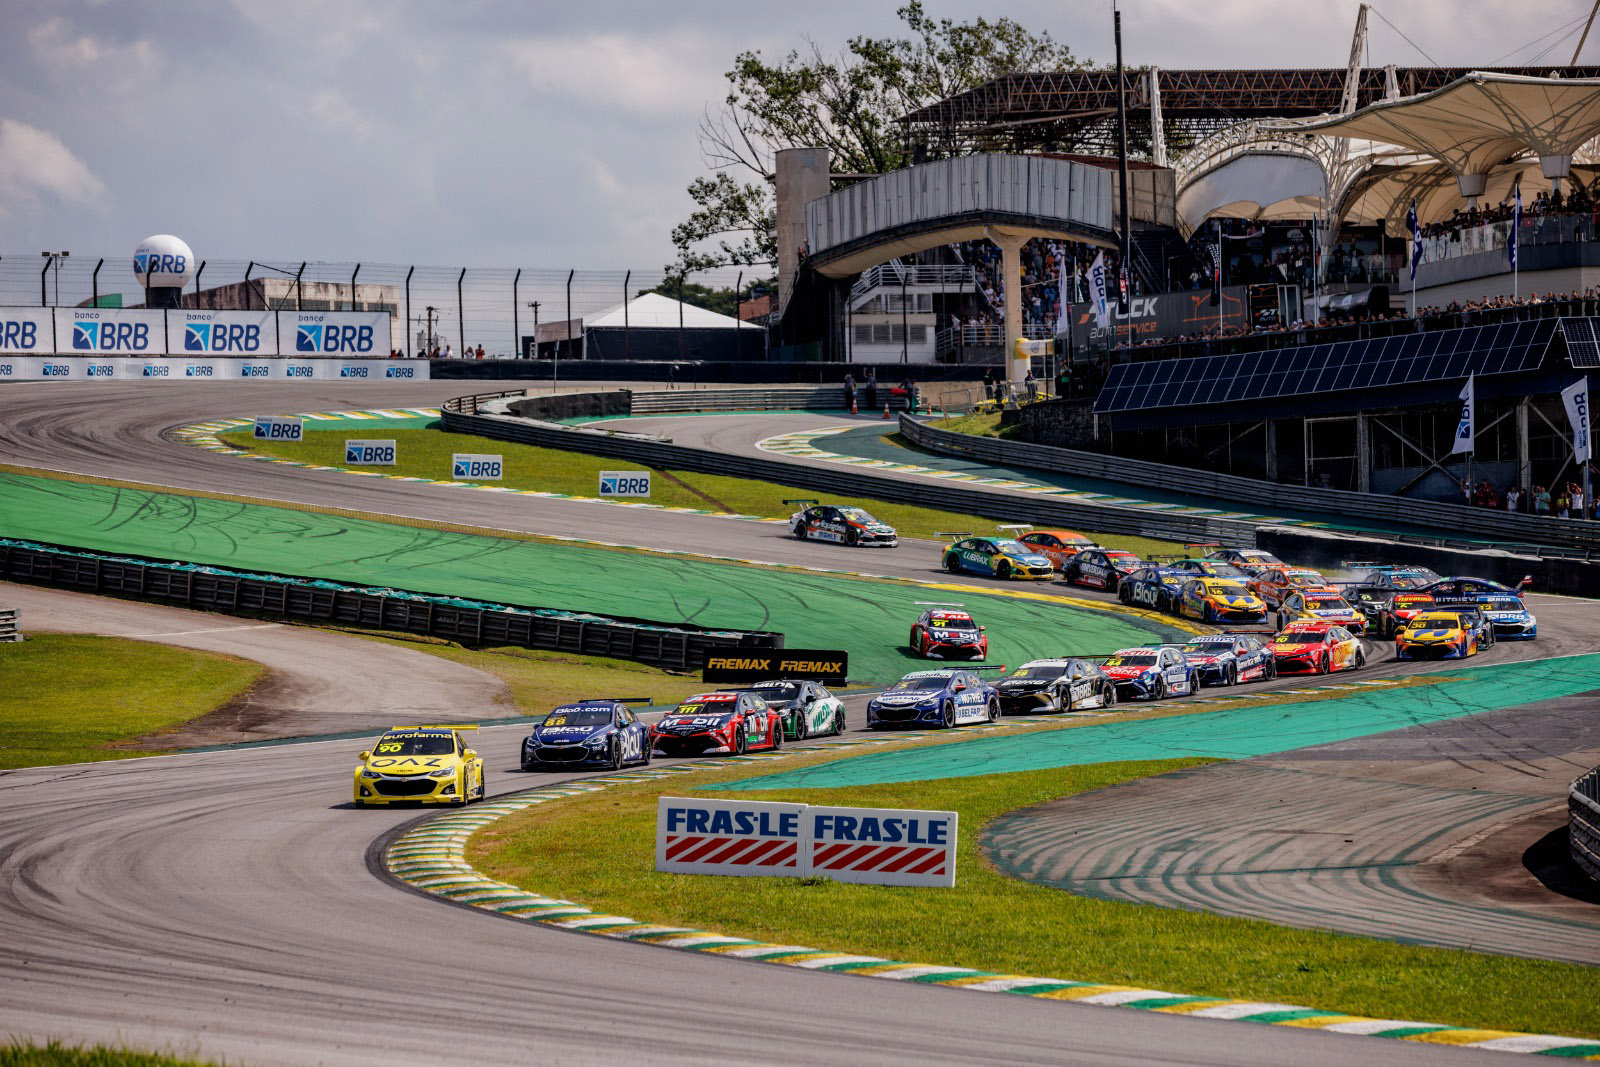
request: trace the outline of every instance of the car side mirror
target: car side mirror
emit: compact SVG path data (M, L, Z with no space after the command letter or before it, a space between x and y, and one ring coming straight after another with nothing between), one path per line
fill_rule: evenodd
M986 631L986 626L979 625L978 629L982 632Z
M952 687L954 692L958 692L963 691L968 687L962 683L957 683Z
M358 760L364 762L370 760L372 756L371 751L363 751L358 754Z
M476 759L478 754L470 748L463 751L463 758L470 760L472 759Z

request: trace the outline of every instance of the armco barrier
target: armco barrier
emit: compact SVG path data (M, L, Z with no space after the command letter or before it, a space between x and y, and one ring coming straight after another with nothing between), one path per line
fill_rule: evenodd
M1569 848L1572 860L1592 879L1600 883L1600 767L1574 780L1569 790Z
M1497 542L1600 551L1600 522L1526 516L1485 509L1382 495L1282 484L1184 467L1043 445L1003 440L941 430L913 417L901 416L900 431L913 443L940 453L997 464L1066 473L1127 484L1176 485L1188 492L1263 508L1269 507L1349 519L1363 519L1437 530L1442 534L1474 536Z
M782 648L782 633L707 630L688 625L662 624L507 605L465 606L446 597L400 591L376 591L301 578L228 573L170 561L109 557L52 545L0 542L0 579L171 604L231 614L331 623L436 636L470 645L502 645L619 658L671 669L701 669L712 650L740 647Z
M442 405L442 426L446 430L536 446L622 459L658 469L686 470L773 482L835 496L872 498L975 514L996 519L1186 541L1217 540L1254 544L1254 525L1231 520L1144 512L1104 505L1029 496L973 486L958 487L927 479L905 481L864 471L713 452L623 433L560 425L516 416L483 414L482 403L516 394L494 393L455 398Z

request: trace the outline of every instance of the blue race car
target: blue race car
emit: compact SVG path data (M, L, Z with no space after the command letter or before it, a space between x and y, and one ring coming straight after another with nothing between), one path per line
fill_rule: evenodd
M1515 589L1483 578L1457 576L1448 578L1425 585L1415 591L1427 594L1433 598L1435 604L1442 607L1456 605L1476 606L1485 596L1500 595L1521 598L1525 587L1532 583L1532 576L1525 576Z
M524 741L521 752L521 766L525 771L578 766L597 766L616 769L630 763L650 764L652 756L649 730L626 705L625 701L648 703L650 698L621 698L582 701L554 708Z
M1003 666L984 668L951 668L912 672L869 702L867 709L867 724L869 729L877 730L896 726L923 726L947 728L969 723L997 721L1001 713L997 688L976 674L976 670L1005 670Z
M1244 681L1273 679L1276 674L1276 661L1271 651L1257 636L1225 633L1195 637L1180 649L1188 661L1197 668L1200 684L1204 686L1230 686Z
M1122 649L1104 660L1103 668L1115 684L1118 698L1154 700L1164 699L1170 695L1192 695L1199 689L1198 671L1176 645Z
M1193 578L1193 573L1170 566L1146 566L1135 571L1123 578L1118 589L1118 596L1122 603L1175 614L1179 595L1183 585Z
M1477 607L1492 625L1496 639L1535 639L1537 635L1537 617L1528 610L1520 598L1505 594L1494 594L1480 597Z
M1006 579L1016 578L1046 580L1054 577L1054 565L1050 559L1033 547L1009 538L980 537L965 538L957 541L944 551L941 562L943 567L951 573L969 573Z

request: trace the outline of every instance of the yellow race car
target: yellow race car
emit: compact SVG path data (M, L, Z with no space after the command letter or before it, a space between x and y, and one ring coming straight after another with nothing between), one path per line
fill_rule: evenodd
M359 753L360 764L354 774L354 805L363 806L409 803L462 805L485 797L484 762L467 744L459 731L477 729L473 726L421 725L410 727L395 727L378 739L372 750Z
M1177 599L1177 613L1207 623L1234 622L1256 622L1266 619L1267 609L1266 604L1237 580L1207 577L1187 581Z
M1464 625L1459 613L1440 611L1425 611L1416 615L1395 632L1395 659L1444 658L1466 658L1476 655L1479 650L1477 631Z

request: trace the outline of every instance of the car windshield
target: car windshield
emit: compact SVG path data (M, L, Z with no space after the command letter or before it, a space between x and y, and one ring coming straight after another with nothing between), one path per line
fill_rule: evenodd
M1314 610L1348 610L1348 604L1340 598L1334 597L1307 597L1305 601L1307 608Z
M1281 633L1274 638L1275 642L1279 644L1297 645L1320 644L1324 642L1324 633L1315 631Z
M1292 572L1287 576L1290 584L1300 586L1325 584L1321 575L1314 572Z
M920 691L941 690L945 688L948 683L948 679L940 677L924 677L918 678L903 679L890 688L889 692L910 691Z
M794 682L782 683L752 687L753 692L770 702L783 702L795 700L803 694L804 687L800 683Z
M1525 607L1520 600L1513 596L1493 596L1485 599L1482 604L1487 610L1498 611L1520 611Z
M1113 656L1105 661L1105 665L1109 667L1134 666L1150 666L1156 664L1157 658L1155 654L1150 653Z
M1203 655L1212 656L1221 654L1231 649L1231 642L1194 642L1182 646L1182 651L1187 655Z
M867 524L877 523L877 520L867 512L858 508L839 508L840 514L847 519L860 523Z
M1246 596L1250 595L1249 591L1241 584L1234 582L1217 582L1206 585L1207 591L1213 595L1230 596Z
M382 737L374 749L375 753L385 756L432 756L452 754L456 748L452 733L423 733L389 734Z
M932 618L929 623L933 628L941 630L974 630L976 626L975 622L969 618L958 619L940 618Z
M1461 624L1460 617L1454 614L1432 613L1426 613L1418 616L1412 623L1413 627L1420 628L1439 628L1452 629L1459 628Z
M1418 588L1429 583L1435 579L1421 572L1396 572L1389 575L1389 582L1394 588L1405 589Z
M574 708L554 710L540 725L547 727L576 726L593 726L611 723L612 713L609 708Z
M1001 540L994 542L997 551L1002 554L1018 554L1029 555L1037 553L1037 549L1023 544L1014 540Z
M1060 664L1050 664L1046 665L1030 665L1024 666L1013 672L1009 677L1013 679L1046 680L1051 680L1061 677L1066 671L1066 665Z

